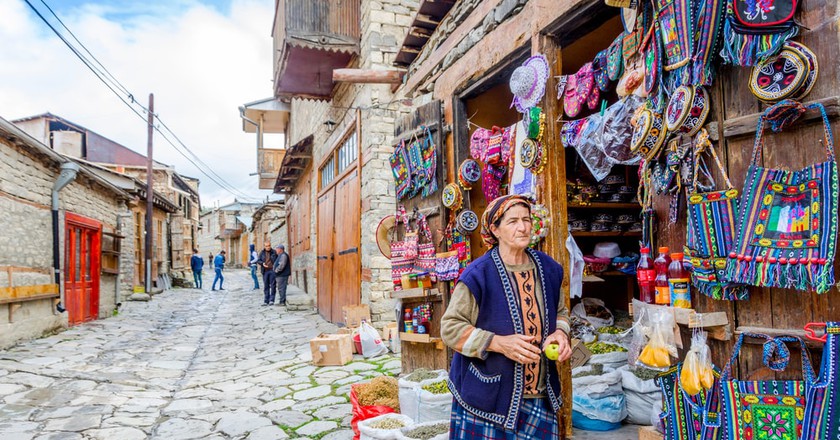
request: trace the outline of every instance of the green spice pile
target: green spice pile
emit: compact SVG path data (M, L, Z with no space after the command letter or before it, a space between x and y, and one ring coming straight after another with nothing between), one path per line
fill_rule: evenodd
M645 380L651 380L655 378L660 372L643 367L639 367L632 370L633 374L640 379Z
M387 406L399 413L399 389L397 380L393 377L387 376L378 376L366 384L359 385L355 388L359 405L363 406L380 405Z
M371 428L378 429L396 429L401 428L406 426L403 421L392 417L388 417L374 422L369 425Z
M425 380L434 379L438 377L438 373L432 371L424 368L419 368L412 373L405 377L405 380L412 382L420 382Z
M425 385L421 388L433 394L445 394L450 393L446 379L441 381L430 384Z
M589 376L598 376L603 374L603 364L592 364L590 370L582 371L574 375L573 374L573 378L577 378Z
M604 354L616 352L627 352L627 349L618 345L601 342L591 342L593 343L584 344L589 351L593 354Z
M428 440L436 436L449 432L449 422L445 423L441 423L418 427L409 431L404 433L407 438L419 440Z
M598 330L599 333L606 334L618 334L623 333L626 329L621 328L616 326L607 326L603 327L600 327Z

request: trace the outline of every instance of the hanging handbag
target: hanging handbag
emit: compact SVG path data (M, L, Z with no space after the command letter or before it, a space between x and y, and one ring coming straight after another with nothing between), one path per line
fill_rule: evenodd
M840 386L838 382L840 375L837 364L840 359L840 322L829 322L820 324L810 323L805 327L809 339L826 343L823 349L821 366L819 376L808 394L805 411L804 430L800 440L836 440L840 434L840 391ZM821 337L815 337L814 327L825 327L825 334Z
M725 170L710 141L706 130L702 129L695 141L695 169L699 168L700 152L708 150L712 157L726 184L725 189L708 192L698 192L696 172L691 192L688 196L688 207L685 254L692 267L692 284L703 294L714 299L723 300L745 300L749 298L749 290L745 285L725 281L725 272L728 255L735 242L736 219L738 215L738 190L734 189Z
M725 275L728 281L758 286L789 288L825 293L835 285L833 265L835 256L838 210L838 172L834 154L832 133L824 107L818 102L807 107L820 109L823 120L827 160L796 171L765 168L757 166L763 146L764 123L768 122L775 131L779 131L803 113L807 108L794 101L783 101L767 109L759 120L751 165L748 170L740 203L741 210L737 246L730 252Z
M448 252L440 253L436 254L436 260L435 271L438 281L453 281L457 279L459 274L459 268L458 255L457 251L450 251Z
M700 440L713 440L724 439L719 434L719 412L710 411L706 408L714 409L719 407L719 394L703 391L693 396L683 392L680 382L682 362L657 376L656 381L660 387L663 397L663 411L659 416L664 428L664 439L669 440L679 440L683 439ZM720 384L719 373L715 370L713 374L715 378L713 389Z
M410 273L413 267L417 252L416 247L416 241L412 244L408 239L411 233L408 218L406 214L404 206L400 205L395 216L395 225L390 232L391 236L391 254L392 280L395 290L401 290L402 286L402 275ZM406 240L397 240L393 237L401 222L405 223L406 235ZM413 244L415 246L413 251L410 249ZM416 237L416 233L413 233L414 237Z
M786 41L797 35L799 30L794 18L795 13L798 6L798 0L728 0L724 22L723 48L721 54L725 62L736 65L745 66L751 66L778 53Z
M405 197L410 193L412 185L411 178L411 170L408 159L407 148L403 140L395 149L394 153L389 156L389 161L395 181L395 186L397 198L399 200Z
M783 336L775 338L760 334L742 333L736 343L732 355L721 376L723 403L722 415L729 438L746 439L800 439L803 431L807 396L814 381L813 368L804 342L801 338L790 336ZM745 337L764 339L763 352L763 364L775 372L785 371L790 359L790 352L785 343L789 342L798 343L801 349L803 380L776 380L758 381L732 379L732 366L738 359Z
M417 249L417 257L415 260L413 268L415 272L426 272L434 277L436 264L436 252L431 233L426 218L423 214L418 214L418 219L417 221L419 234L422 239L418 242Z
M438 185L436 173L437 165L437 149L432 136L431 132L428 127L423 127L424 133L422 142L418 141L421 146L422 167L421 171L424 183L421 194L423 198L427 197L438 191Z

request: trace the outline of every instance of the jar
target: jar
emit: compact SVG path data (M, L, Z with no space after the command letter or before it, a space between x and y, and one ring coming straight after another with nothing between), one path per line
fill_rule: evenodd
M418 287L425 288L430 288L432 287L432 283L431 278L428 272L422 272L417 274L417 281Z
M412 281L412 275L414 274L405 274L401 275L401 285L403 289L410 289L416 287L416 286Z

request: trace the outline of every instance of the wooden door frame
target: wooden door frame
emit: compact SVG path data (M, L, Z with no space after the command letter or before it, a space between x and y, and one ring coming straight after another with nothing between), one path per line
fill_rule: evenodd
M96 309L92 311L92 320L99 318L99 306L101 290L101 253L102 223L96 220L69 212L65 212L64 230L65 256L64 280L65 298L67 293L67 288L69 268L67 267L71 250L70 247L70 228L74 227L93 232L94 238L92 242L91 249L86 249L90 254L91 267L89 268L91 275L91 286L93 294L95 298L91 298L91 305L96 304ZM83 303L83 311L80 323L86 322Z

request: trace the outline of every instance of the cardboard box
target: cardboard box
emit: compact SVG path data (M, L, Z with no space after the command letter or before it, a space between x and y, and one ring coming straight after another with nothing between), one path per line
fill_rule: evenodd
M310 340L310 345L312 357L312 364L318 366L342 366L352 361L353 355L353 347L352 336L345 334L322 334Z
M370 323L371 321L370 307L366 304L361 305L347 306L342 307L343 316L346 327L353 328L360 326L362 319Z
M577 339L572 339L572 353L570 359L571 368L576 368L585 364L591 358L591 353L581 341Z
M397 323L388 323L383 327L382 334L383 341L393 353L401 353L401 346L399 338L399 329Z

